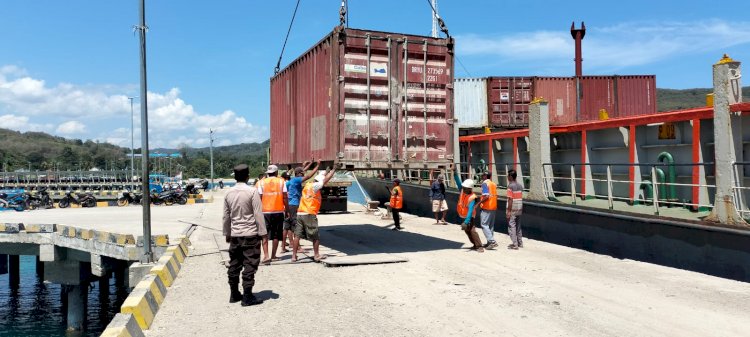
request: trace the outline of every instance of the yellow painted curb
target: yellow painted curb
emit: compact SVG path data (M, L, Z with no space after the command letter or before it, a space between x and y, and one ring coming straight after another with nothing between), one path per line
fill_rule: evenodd
M105 201L99 201L96 203L96 207L109 207L109 203Z
M182 251L178 246L171 246L166 249L167 254L168 253L173 253L178 261L181 265L183 263L186 257Z
M153 295L149 289L134 289L126 299L121 308L121 313L126 314L132 314L140 328L146 330L150 327L153 322L155 315L158 310L158 305Z
M155 275L151 274L146 276L134 287L140 289L146 289L150 291L154 298L158 306L162 304L167 293L167 289L159 277Z
M187 204L191 204L189 205L195 204L195 199L188 199L187 202Z
M101 337L145 337L140 327L132 314L128 314L118 313L107 326L100 336Z

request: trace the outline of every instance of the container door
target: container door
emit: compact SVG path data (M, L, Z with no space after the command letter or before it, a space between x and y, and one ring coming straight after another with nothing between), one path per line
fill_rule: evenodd
M390 59L392 41L388 38L367 34L363 35L347 34L343 46L341 72L343 79L342 87L343 105L343 118L340 122L341 130L343 157L339 156L341 160L348 162L358 162L365 166L383 166L377 164L388 162L392 159L389 148L392 144L391 131L393 122L391 117L393 113L390 103L391 93L389 89L393 75Z
M399 137L398 148L394 149L398 160L411 164L430 163L446 163L450 158L447 154L452 153L452 85L452 59L447 47L443 45L436 45L422 39L410 40L406 36L397 42L398 51L395 56L398 57L399 69L398 89L400 100L398 124L396 128Z

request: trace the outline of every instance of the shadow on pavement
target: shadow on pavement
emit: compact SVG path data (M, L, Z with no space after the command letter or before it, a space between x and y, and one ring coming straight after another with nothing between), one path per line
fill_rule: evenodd
M265 300L278 299L280 298L279 294L275 293L271 290L264 290L257 293L255 293L255 297L261 300Z
M368 224L348 224L346 225L333 225L320 227L321 232L321 245L341 252L348 255L383 253L395 254L400 253L419 252L461 248L463 243L420 234L407 231L396 231Z

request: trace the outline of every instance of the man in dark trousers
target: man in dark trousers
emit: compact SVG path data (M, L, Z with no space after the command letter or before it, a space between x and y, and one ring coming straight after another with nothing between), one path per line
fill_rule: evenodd
M404 228L400 224L400 211L403 206L403 193L401 188L399 179L394 179L393 182L394 186L391 190L390 204L394 221L394 226L393 230L400 230Z
M257 189L248 185L249 169L247 165L242 164L233 168L237 184L228 191L224 199L223 220L223 234L229 244L230 265L227 273L231 292L230 303L242 302L241 306L248 306L260 304L262 300L258 299L253 295L252 290L255 283L255 277L260 261L262 239L267 236L267 230L263 215L261 198ZM240 274L242 274L242 284L244 293L239 293L239 284Z

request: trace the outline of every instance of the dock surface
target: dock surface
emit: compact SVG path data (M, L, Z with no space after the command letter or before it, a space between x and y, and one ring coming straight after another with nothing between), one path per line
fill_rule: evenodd
M511 251L504 248L510 241L506 235L495 233L501 249L478 253L470 250L464 233L455 225L433 225L434 220L403 214L405 231L391 231L391 222L364 212L364 207L350 204L349 214L325 214L320 216L322 251L339 257L378 254L407 259L408 262L337 267L314 263L289 264L285 255L281 263L259 268L254 292L266 302L253 308L228 303L229 295L220 239L221 192L215 202L207 205L199 227L191 237L193 248L146 336L239 336L262 335L298 336L453 336L478 334L493 336L745 336L750 328L750 284L652 264L615 258L533 240L525 240L523 250Z

